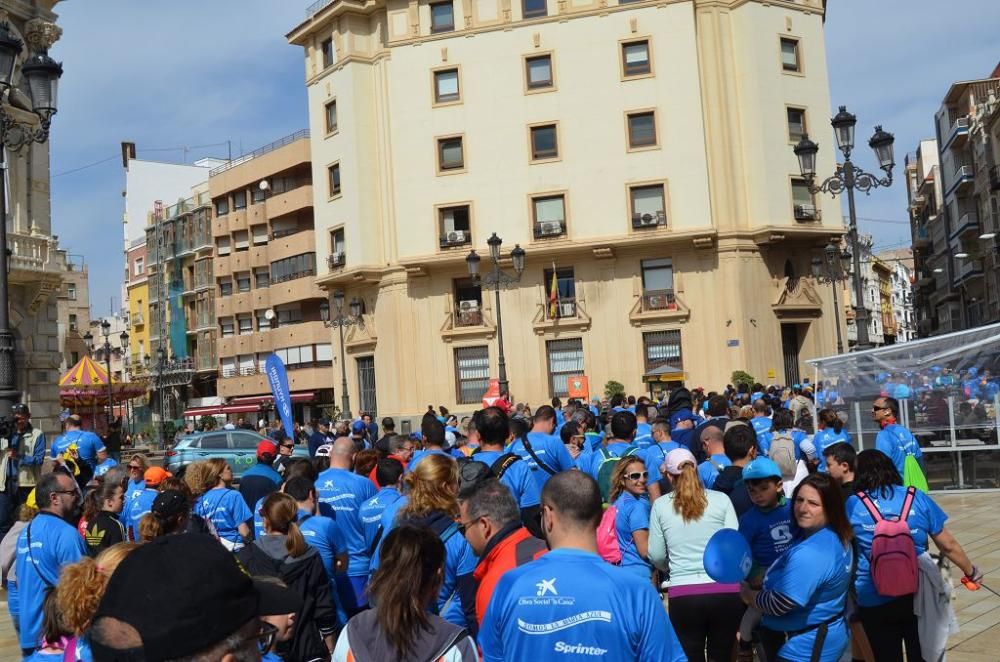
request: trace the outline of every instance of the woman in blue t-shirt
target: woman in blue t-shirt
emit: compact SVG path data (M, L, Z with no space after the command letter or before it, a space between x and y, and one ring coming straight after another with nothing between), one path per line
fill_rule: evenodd
M861 621L877 660L903 660L902 652L905 643L907 660L922 659L914 606L914 596L888 597L880 595L876 589L871 575L870 558L875 526L875 520L861 499L852 495L847 501L847 514L854 530L859 555L855 586ZM978 583L983 575L944 525L948 515L928 496L917 489L907 519L917 556L927 551L928 538L933 539L938 549L968 577ZM902 479L891 458L880 451L872 449L857 454L854 490L865 494L884 519L896 519L900 516L907 494Z
M609 503L617 509L615 521L618 544L622 555L621 566L648 581L651 576L652 566L647 559L648 553L650 504L646 493L648 474L643 460L634 456L628 456L618 462L612 475Z
M844 442L853 445L851 436L845 428L845 423L832 408L821 409L817 414L817 430L813 438L813 442L818 463L818 470L824 472L828 469L823 451L828 447L836 443Z
M845 601L850 582L853 555L851 544L853 532L844 510L843 498L838 484L824 474L812 474L804 479L793 491L792 545L774 561L764 576L762 590L756 591L744 583L740 592L744 600L764 613L760 635L766 659L784 661L812 660L818 662L836 662L848 644L848 629L844 614Z
M252 537L249 523L253 516L241 494L230 487L233 478L232 469L224 459L214 458L206 461L201 483L206 490L195 502L194 513L211 522L222 544L232 551L238 551Z

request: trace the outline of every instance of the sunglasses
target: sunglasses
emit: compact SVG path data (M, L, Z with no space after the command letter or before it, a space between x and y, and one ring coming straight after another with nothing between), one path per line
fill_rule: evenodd
M281 448L290 449L294 449L294 444L281 444Z
M640 472L635 472L624 475L628 480L637 481L641 479L648 479L648 471L644 471Z
M128 465L128 469L133 470L141 470L142 468L141 466L137 465Z
M875 405L874 407L873 405L873 412L876 412L887 409L889 408L886 406L879 406Z

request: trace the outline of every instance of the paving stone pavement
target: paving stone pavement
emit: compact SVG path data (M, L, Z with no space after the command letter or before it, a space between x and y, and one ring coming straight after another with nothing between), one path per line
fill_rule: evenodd
M949 515L947 526L986 575L983 582L1000 593L1000 493L936 494L935 499ZM961 631L950 639L947 657L948 662L996 662L1000 657L1000 598L983 589L975 592L966 590L959 582L960 572L953 570L955 588L955 607ZM7 611L6 592L0 588L0 662L20 660L20 649Z

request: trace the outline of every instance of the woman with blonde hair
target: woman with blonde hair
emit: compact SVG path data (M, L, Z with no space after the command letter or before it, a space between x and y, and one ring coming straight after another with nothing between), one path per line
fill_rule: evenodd
M266 498L261 507L264 535L241 549L236 556L252 576L260 575L278 577L303 600L303 606L294 616L294 633L288 642L280 642L276 652L286 661L310 661L320 659L329 659L334 643L333 635L337 625L337 615L328 578L318 551L307 544L297 523L298 505L294 498L287 494L276 492Z
M473 576L478 560L462 532L462 527L456 520L459 516L458 493L458 466L454 457L438 454L428 454L409 472L404 475L404 488L407 492L406 501L385 534L403 524L426 527L436 534L445 545L446 553L443 582L434 605L435 612L449 622L467 628L475 637L478 624L475 612L476 581ZM372 571L377 570L381 560L381 548L372 558Z
M74 637L67 646L68 659L91 659L89 652L89 642L86 634L92 619L104 594L109 579L119 565L138 545L131 543L119 543L105 549L98 554L95 559L85 558L76 563L65 566L60 573L59 581L54 592L57 603L61 623Z
M253 516L241 494L230 487L233 479L232 469L224 459L213 458L205 462L201 483L202 494L195 500L194 513L210 522L223 545L232 551L238 551L252 538L251 523Z
M125 467L128 473L128 481L125 487L125 495L124 512L129 512L131 503L145 488L144 474L149 467L148 463L144 455L136 453L130 457Z
M720 584L711 579L705 571L703 557L709 539L719 530L725 528L738 529L738 520L732 503L725 493L705 489L698 475L696 459L690 451L682 448L669 451L663 464L662 473L667 476L674 490L660 498L653 504L650 517L649 557L653 564L662 569L669 569L669 615L688 660L706 660L706 645L709 660L730 660L733 653L737 632L744 609L739 593L739 584Z
M619 549L621 553L621 566L648 581L651 576L652 568L647 558L648 554L650 515L650 505L647 493L648 472L642 459L635 456L627 456L618 461L611 478L611 486L608 503L616 509L615 526Z

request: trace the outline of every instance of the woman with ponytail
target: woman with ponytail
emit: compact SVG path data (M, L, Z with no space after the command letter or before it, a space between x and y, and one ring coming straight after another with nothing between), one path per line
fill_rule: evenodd
M95 557L102 551L116 544L128 541L127 529L120 518L124 505L124 497L125 491L121 483L112 483L106 482L89 492L85 499L82 517L80 521L81 532L87 544L89 556Z
M818 462L818 471L827 472L827 466L824 453L826 448L840 442L844 442L853 445L851 436L847 430L844 420L832 409L826 408L817 412L817 430L813 438L813 442Z
M380 662L384 660L397 660L401 662L423 662L427 660L438 660L444 662L476 662L478 658L475 642L464 628L449 622L433 613L441 587L446 561L446 550L438 535L426 527L403 525L388 533L384 538L382 564L374 574L368 590L374 607L353 617L341 633L331 662Z
M251 575L275 576L279 578L303 599L303 608L295 614L294 634L289 641L279 643L277 652L284 662L310 662L314 660L328 660L333 648L333 636L337 623L337 616L328 579L321 557L316 549L307 545L297 522L298 504L290 495L278 492L270 494L263 502L260 513L263 520L264 535L241 549L236 556Z
M731 499L724 493L705 489L698 475L696 458L685 448L669 451L661 469L673 487L672 491L654 502L650 517L649 560L663 570L669 569L669 615L688 660L706 660L714 660L727 660L731 658L744 606L739 594L740 584L719 584L706 574L703 559L708 540L719 530L725 528L738 529L738 520Z

